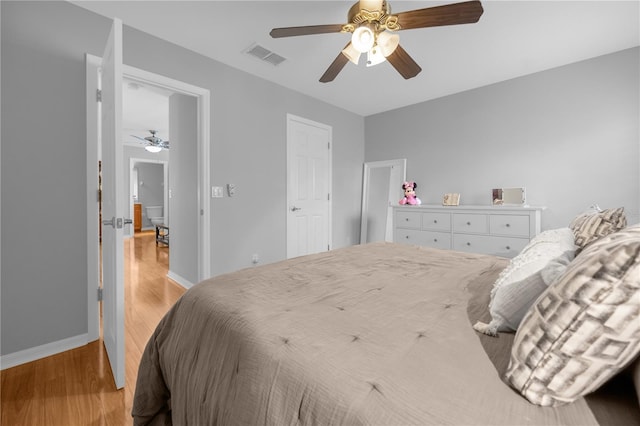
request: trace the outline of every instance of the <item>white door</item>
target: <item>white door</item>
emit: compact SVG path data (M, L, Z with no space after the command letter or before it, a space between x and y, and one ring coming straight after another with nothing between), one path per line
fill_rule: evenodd
M331 127L288 114L287 119L287 258L330 250L330 189L331 163L330 159L332 131Z
M118 138L121 134L122 106L122 56L123 52L122 35L122 21L115 19L102 57L101 78L102 101L101 105L102 121L101 135L102 181L102 233L103 339L115 381L116 388L120 389L125 385L124 346L124 268L123 229L124 225L123 174L123 148Z

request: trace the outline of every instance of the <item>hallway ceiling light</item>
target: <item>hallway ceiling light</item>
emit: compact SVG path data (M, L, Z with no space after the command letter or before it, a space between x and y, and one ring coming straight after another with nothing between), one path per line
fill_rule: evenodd
M155 145L146 145L145 148L148 152L155 153L157 153L161 151L163 149L159 146Z

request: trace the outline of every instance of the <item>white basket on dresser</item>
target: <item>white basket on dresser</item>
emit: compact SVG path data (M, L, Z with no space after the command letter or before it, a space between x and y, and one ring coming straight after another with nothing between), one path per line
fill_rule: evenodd
M394 241L396 242L469 252L488 254L511 258L517 255L536 234L540 233L541 213L545 207L495 206L455 206L422 205L418 206L394 206Z

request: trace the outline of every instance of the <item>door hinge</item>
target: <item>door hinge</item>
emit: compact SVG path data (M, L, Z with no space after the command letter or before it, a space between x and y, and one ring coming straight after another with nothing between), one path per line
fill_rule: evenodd
M103 301L103 288L99 287L97 290L97 297L99 302Z
M327 196L327 200L330 201L330 195L328 192Z
M329 141L327 145L329 150L330 150L331 146L330 147L330 143Z
M102 91L100 89L96 89L96 101L98 102L102 102Z

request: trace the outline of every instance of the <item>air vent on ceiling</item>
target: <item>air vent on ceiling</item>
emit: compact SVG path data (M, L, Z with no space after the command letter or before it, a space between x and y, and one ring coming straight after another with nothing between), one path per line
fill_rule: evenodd
M253 44L244 52L249 55L276 66L287 59L257 44Z

